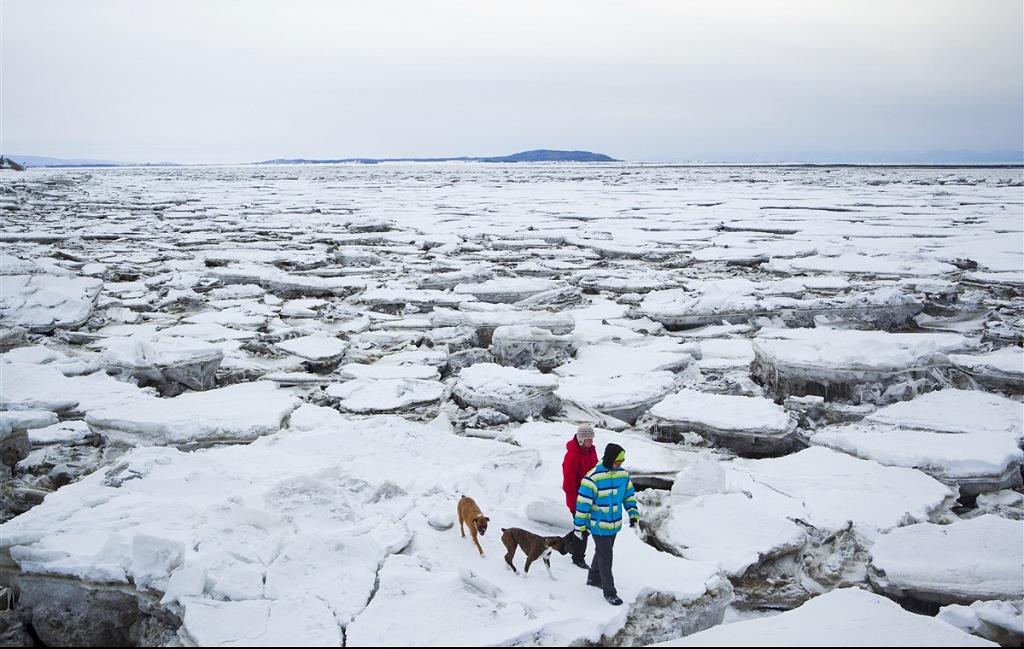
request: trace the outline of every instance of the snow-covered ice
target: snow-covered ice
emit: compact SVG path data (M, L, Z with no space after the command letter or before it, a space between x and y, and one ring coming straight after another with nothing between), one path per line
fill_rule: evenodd
M1024 320L1020 169L695 167L627 164L376 164L27 170L0 178L4 223L0 247L0 458L14 473L0 483L0 571L22 584L20 605L45 644L565 644L644 645L721 624L725 609L808 607L763 620L825 645L849 624L852 641L970 643L948 622L914 616L860 591L831 590L866 583L869 551L910 553L936 523L955 540L928 552L928 573L892 596L973 603L950 572L979 569L992 584L1020 566L979 560L979 535L960 533L964 523L1020 525L1021 361ZM568 531L559 464L577 423L595 424L598 443L624 446L644 512L639 532L626 529L616 545L616 574L626 606L612 609L564 556L553 557L552 573L515 578L501 562L500 527L514 525L548 535ZM483 559L454 531L454 503L466 492L493 518ZM1007 612L990 602L958 613L960 628L988 629ZM720 628L743 635L744 621ZM1020 594L992 592L1013 605Z

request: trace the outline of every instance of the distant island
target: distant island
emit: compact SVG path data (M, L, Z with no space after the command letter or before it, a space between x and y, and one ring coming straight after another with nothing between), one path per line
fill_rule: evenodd
M457 161L502 163L511 162L619 162L621 161L604 154L587 151L578 151L536 149L504 156L474 157L463 156L455 157L417 158L410 157L402 158L354 158L332 159L275 159L258 162L253 164L328 164L347 163L374 164L384 162L444 162Z

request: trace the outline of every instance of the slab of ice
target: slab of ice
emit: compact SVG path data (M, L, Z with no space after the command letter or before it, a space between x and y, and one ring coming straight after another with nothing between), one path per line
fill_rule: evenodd
M20 326L35 332L47 332L59 328L75 328L85 323L91 314L104 283L96 278L47 275L1 275L0 280L0 322L7 326Z
M967 633L996 642L1003 646L1019 646L1024 639L1024 601L978 601L968 606L954 604L942 607L936 619L944 621Z
M649 291L663 289L681 284L681 278L670 273L618 269L614 270L589 271L579 274L577 280L581 288L592 291L608 291L616 293L644 293Z
M748 368L754 358L751 340L739 338L735 339L712 339L700 339L700 348L702 356L697 365L701 370L720 371Z
M766 508L764 502L753 499L742 493L715 493L673 502L667 519L657 533L660 542L682 557L694 560L716 562L731 576L740 576L750 567L764 560L794 552L802 548L807 539L804 530L787 517L785 512Z
M0 408L12 410L44 409L56 412L83 413L93 409L152 398L153 391L141 389L133 384L119 381L101 371L83 376L67 377L52 365L39 365L20 363L5 363L0 366Z
M444 392L444 386L440 381L403 378L380 379L358 378L344 383L330 385L326 390L327 395L337 400L340 408L347 411L361 413L373 413L401 411L425 404L439 402Z
M123 338L112 338L106 344L101 358L111 373L120 373L134 378L144 385L155 385L164 394L178 394L185 387L195 390L206 390L215 385L216 371L225 356L221 346L194 339L182 338L147 338L139 336Z
M475 300L475 296L462 293L453 293L441 290L425 289L380 288L367 290L353 298L353 302L375 306L412 304L419 306L457 306L463 302Z
M41 345L29 345L31 346L20 347L4 353L0 354L0 362L5 363L16 362L42 365L59 361L69 358L66 354Z
M229 340L249 340L256 337L256 332L236 329L215 323L207 323L203 324L179 324L159 330L159 335L165 337L178 337L198 339L213 343Z
M413 365L425 365L441 369L447 364L448 356L446 350L440 349L418 349L414 350L401 351L383 356L373 364L378 366L385 365L400 365L404 366Z
M34 446L58 444L83 444L93 435L85 422L81 420L71 420L31 429L29 433L29 439Z
M690 289L671 289L649 293L638 307L640 313L667 326L689 326L713 324L726 320L737 322L764 315L783 318L788 324L806 326L818 314L835 314L878 322L889 326L906 322L923 308L921 303L909 293L893 288L883 288L872 291L843 291L849 287L847 280L840 278L796 278L775 282L756 282L741 278L707 281L696 284Z
M214 324L241 330L255 330L263 327L268 319L266 315L254 314L249 310L240 307L214 311L207 311L184 318L183 323L202 325Z
M963 520L947 525L925 523L894 529L878 538L871 550L871 566L869 573L873 586L889 594L943 604L968 604L977 600L1004 599L1019 599L1024 597L1024 556L1021 551L1024 546L1024 524L992 515L984 515L973 519Z
M427 274L418 281L418 287L422 289L444 290L453 288L458 284L479 282L493 278L494 272L485 265L477 265L453 271Z
M782 329L762 330L753 342L755 358L750 371L776 399L796 395L818 394L832 400L843 399L858 403L868 402L882 405L900 400L901 395L885 391L890 387L912 379L935 382L931 369L951 366L947 354L977 348L979 341L955 334L888 333L883 331L838 330L826 329Z
M943 482L958 487L961 494L970 495L1021 485L1020 469L1024 456L1016 441L1009 436L986 436L975 434L952 434L921 430L888 430L883 426L852 424L822 429L811 438L811 443L847 453L860 458L873 460L887 466L898 466L919 469Z
M557 409L558 401L555 391L558 386L557 378L534 371L502 366L491 363L481 363L462 369L453 390L453 396L470 406L495 409L518 421L523 421Z
M35 508L0 528L0 545L28 575L57 575L103 583L145 583L185 617L184 636L189 643L321 644L345 625L350 645L415 637L421 642L452 638L448 612L483 616L491 622L466 626L483 634L471 638L499 642L517 637L548 638L557 643L599 640L602 635L640 643L665 638L672 631L686 633L719 623L732 588L711 565L682 560L654 550L629 531L619 537L618 586L627 606L616 610L603 604L600 593L582 583L582 572L558 556L551 563L558 582L534 575L527 579L511 574L500 560L500 540L493 533L480 537L489 558L483 560L453 528L440 532L429 524L443 512L451 516L461 493L471 493L496 523L534 527L516 511L551 488L531 481L536 468L549 465L557 473L560 458L542 460L535 450L441 433L435 428L388 417L373 417L262 438L250 444L183 453L169 448L138 448L126 454L118 465L64 488ZM394 616L396 597L420 618L415 628ZM671 615L655 624L648 622L657 610ZM452 602L487 605L457 609Z
M927 393L909 401L900 402L880 409L866 417L866 421L891 426L951 433L969 433L996 437L1009 436L1018 441L1024 441L1024 406L1021 402L998 395L975 390L946 389Z
M611 377L629 374L662 371L678 372L686 368L701 356L699 345L684 343L676 339L667 337L649 337L651 338L632 343L620 344L611 342L581 346L573 360L555 369L554 373L560 376Z
M464 296L471 296L482 301L492 303L513 303L537 294L565 286L561 282L537 278L499 278L473 284L460 284L454 287L454 293Z
M335 409L306 403L302 405L291 413L289 420L289 428L293 430L305 431L339 424L345 417Z
M970 496L1021 485L1020 468L1024 455L1020 448L1024 423L1024 404L1000 396L982 392L949 389L928 393L916 399L887 406L869 415L860 423L821 429L810 439L813 444L824 446L887 465L918 468L942 481L959 487L961 494Z
M348 342L333 336L322 334L315 334L307 336L293 338L277 343L276 347L286 352L311 361L323 361L340 358L348 348Z
M112 440L129 445L206 443L251 441L259 436L277 432L290 412L300 405L300 401L271 382L254 382L233 385L203 392L188 393L168 399L151 398L120 406L90 410L85 418L89 425L104 432Z
M651 409L650 415L663 435L679 438L685 433L694 432L743 454L771 454L785 449L792 441L792 435L796 427L796 421L782 408L769 399L744 396L714 394L685 389L667 397Z
M198 646L243 647L247 646L268 647L292 646L301 637L301 644L308 646L341 646L342 634L331 610L321 598L307 594L297 594L291 597L276 600L220 601L196 598L184 598L183 634Z
M576 339L570 335L558 336L545 329L523 325L497 327L492 334L490 350L494 357L504 364L522 368L533 367L543 370L549 370L562 364L571 357L576 350Z
M571 403L587 409L592 409L631 424L640 416L672 392L678 387L676 374L666 371L623 374L611 377L601 376L572 376L563 378L557 392L558 396L566 403Z
M319 277L286 272L275 267L244 263L227 267L207 269L210 274L227 284L255 284L280 297L294 297L345 296L365 287L368 280L358 277Z
M953 492L945 485L917 470L883 465L819 447L812 447L794 454L772 459L739 459L729 466L737 471L729 474L730 491L748 491L755 493L764 489L763 485L800 503L804 511L803 519L819 528L832 530L841 529L849 520L860 526L884 530L914 522L931 520L932 516L943 511L952 500Z
M377 363L369 365L363 364L347 364L341 367L336 371L336 375L343 379L408 379L435 380L439 379L440 375L436 367L427 365L386 363L382 360Z
M774 616L722 625L676 640L661 643L655 646L673 647L812 646L998 646L994 643L967 634L934 618L907 612L890 599L856 588L843 588L815 597L796 609Z
M985 388L1016 394L1024 393L1024 348L1013 346L1009 346L989 353L976 355L956 354L950 355L950 360L955 367L965 372Z
M921 276L926 277L957 272L957 267L922 255L869 255L851 251L835 256L816 255L791 259L775 259L766 265L766 269L777 272L798 274L809 273L833 273L864 274L876 276Z
M524 325L545 329L554 334L561 335L571 333L576 325L572 316L566 313L520 310L460 311L445 309L436 309L429 315L432 323L435 327L468 326L481 330L486 330L488 341L490 333L497 327L507 325Z
M44 428L56 424L58 420L56 413L45 410L15 410L11 411L0 411L0 431L25 430L29 429Z
M707 564L682 560L647 547L631 530L617 536L616 586L626 605L610 612L599 591L583 584L582 571L566 562L552 559L557 581L532 571L527 577L513 575L498 557L504 550L494 546L495 558L465 564L449 559L433 561L400 555L389 557L380 574L380 587L368 608L346 629L346 638L353 646L438 645L477 646L483 644L513 645L522 643L562 646L580 642L597 643L603 638L621 644L646 644L679 633L691 633L721 621L723 593L730 590L725 580L714 574ZM466 551L455 534L421 535L432 557L454 557ZM394 618L396 606L407 612L401 621ZM452 628L463 629L456 639L451 636Z

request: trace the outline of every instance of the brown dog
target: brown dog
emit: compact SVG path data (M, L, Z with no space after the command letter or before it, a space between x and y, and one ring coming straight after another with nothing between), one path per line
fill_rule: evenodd
M473 499L463 495L458 504L457 508L461 534L464 539L465 535L464 524L469 527L472 539L479 551L482 557L484 554L477 537L478 534L482 536L486 533L489 518L484 516L476 503Z
M555 580L550 568L550 556L553 551L565 555L569 550L563 537L543 537L519 528L502 528L502 541L506 548L505 561L514 572L519 574L512 561L517 548L521 548L527 557L523 572L527 574L531 565L538 558L542 559L552 580Z

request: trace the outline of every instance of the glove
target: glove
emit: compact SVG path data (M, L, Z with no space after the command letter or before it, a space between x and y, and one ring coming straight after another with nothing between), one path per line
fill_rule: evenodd
M629 527L632 528L636 528L639 523L639 518L634 517L630 519Z

